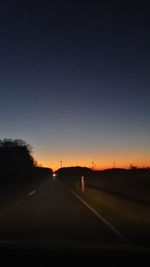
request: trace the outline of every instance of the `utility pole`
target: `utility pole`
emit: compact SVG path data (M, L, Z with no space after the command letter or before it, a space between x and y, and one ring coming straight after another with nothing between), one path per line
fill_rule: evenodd
M62 169L62 160L60 160L60 165Z
M92 168L94 172L94 162L92 160Z
M114 170L116 168L116 164L114 160Z

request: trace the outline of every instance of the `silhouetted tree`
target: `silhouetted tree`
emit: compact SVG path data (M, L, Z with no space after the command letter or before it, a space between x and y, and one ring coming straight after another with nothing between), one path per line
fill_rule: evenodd
M21 179L26 176L30 173L31 174L32 169L35 165L34 160L31 154L32 152L32 147L24 141L20 139L14 139L16 140L8 139L2 139L4 140L0 140L0 173L1 179L5 177L10 180L10 179L15 178L15 179L20 177L20 179Z

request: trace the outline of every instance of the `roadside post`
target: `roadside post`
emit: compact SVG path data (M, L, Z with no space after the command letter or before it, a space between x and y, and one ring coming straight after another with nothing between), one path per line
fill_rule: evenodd
M85 190L85 181L84 176L81 176L81 191L84 192Z

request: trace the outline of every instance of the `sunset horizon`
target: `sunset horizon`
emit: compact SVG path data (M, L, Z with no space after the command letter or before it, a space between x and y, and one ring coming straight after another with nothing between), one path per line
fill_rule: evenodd
M124 163L118 160L119 161L114 160L106 162L100 160L92 161L81 161L73 160L69 161L69 158L67 161L67 159L63 161L64 160L53 161L55 160L48 161L50 160L43 160L42 162L42 158L40 161L40 156L38 161L36 158L35 156L35 160L37 160L38 167L39 166L50 168L54 171L55 171L60 168L65 167L75 167L79 166L81 167L85 167L96 170L103 170L107 169L116 168L130 169L131 167L142 168L148 168L150 167L149 160L148 158L147 161L142 161L139 159L138 161L132 160L128 162Z
M80 165L92 168L92 161L96 165L96 169L111 168L115 165L119 168L128 168L131 164L140 167L149 166L150 156L150 144L149 140L150 132L150 107L149 103L150 95L149 84L150 86L149 71L150 67L148 38L149 34L149 28L145 27L144 18L138 15L141 11L141 6L137 7L137 15L134 7L120 6L92 3L92 9L90 3L75 5L67 1L56 6L53 2L47 3L41 2L40 8L32 3L33 8L29 8L27 3L21 8L10 3L7 8L4 3L3 11L5 15L1 22L1 73L0 86L2 93L0 109L0 119L1 125L0 138L21 138L33 146L33 154L38 163L58 170L62 159L62 166Z

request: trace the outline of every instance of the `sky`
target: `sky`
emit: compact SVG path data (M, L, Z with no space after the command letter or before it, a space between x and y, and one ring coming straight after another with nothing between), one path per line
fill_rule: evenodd
M63 1L57 0L53 1L15 1L1 0L0 5L0 139L7 138L21 138L32 145L34 158L43 166L58 169L61 165L60 160L63 166L83 166L92 167L92 161L97 169L109 168L113 166L115 161L116 167L127 167L131 164L141 167L150 165L150 49L150 20L149 16L150 8L141 2L134 4L121 1L117 2L113 1Z

